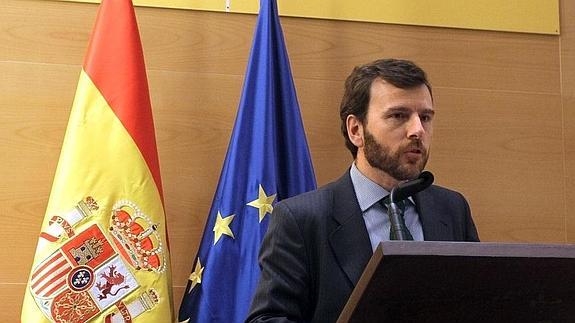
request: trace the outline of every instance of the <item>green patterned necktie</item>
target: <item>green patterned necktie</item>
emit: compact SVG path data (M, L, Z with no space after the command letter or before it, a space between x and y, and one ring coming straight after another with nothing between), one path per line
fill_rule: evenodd
M399 213L396 221L393 221L392 216L392 212L390 212L389 199L389 195L379 201L387 209L387 213L390 219L390 240L399 240L397 232L399 230L404 238L403 240L413 240L413 238L405 223L404 216L405 209L406 205L404 200L399 201L394 204L399 208ZM395 222L397 222L398 227L394 231L393 224Z

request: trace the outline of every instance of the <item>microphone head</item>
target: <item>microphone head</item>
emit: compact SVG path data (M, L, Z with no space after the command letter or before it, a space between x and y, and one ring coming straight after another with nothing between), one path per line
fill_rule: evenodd
M425 185L425 188L429 187L433 182L434 181L434 177L432 173L428 171L423 171L418 177L418 178L423 180L422 186L423 185Z
M391 195L390 193L391 202L396 202L402 200L419 192L429 187L434 182L434 177L432 173L428 171L423 171L417 178L400 184L392 190Z

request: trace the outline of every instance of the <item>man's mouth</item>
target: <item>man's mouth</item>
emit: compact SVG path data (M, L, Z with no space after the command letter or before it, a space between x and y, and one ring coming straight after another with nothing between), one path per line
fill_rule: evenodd
M410 162L415 162L421 160L421 159L424 154L424 149L419 147L408 147L404 152L405 155Z
M410 150L405 153L405 154L409 161L416 161L420 159L422 155L420 151L418 150Z

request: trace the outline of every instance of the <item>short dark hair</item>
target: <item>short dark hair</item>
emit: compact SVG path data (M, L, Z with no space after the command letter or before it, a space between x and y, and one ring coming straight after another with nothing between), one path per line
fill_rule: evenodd
M432 95L432 89L424 71L414 63L408 60L394 59L381 59L360 66L356 66L346 80L344 94L340 106L341 130L344 137L346 146L350 151L355 159L357 155L358 148L351 142L348 136L347 129L346 120L349 115L354 115L358 118L360 122L364 123L370 99L370 91L372 83L376 78L380 78L398 88L407 89L413 88L424 84Z

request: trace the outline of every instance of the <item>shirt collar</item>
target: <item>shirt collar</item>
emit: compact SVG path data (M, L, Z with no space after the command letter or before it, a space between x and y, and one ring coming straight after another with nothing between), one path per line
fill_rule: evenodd
M355 192L361 211L364 212L385 197L391 193L364 175L357 167L354 162L351 166L350 171L350 175ZM411 196L407 199L414 204L414 200Z
M378 202L383 198L389 194L389 192L379 185L370 179L360 172L354 162L350 169L350 174L356 195L361 211L364 212L368 209L374 204Z

